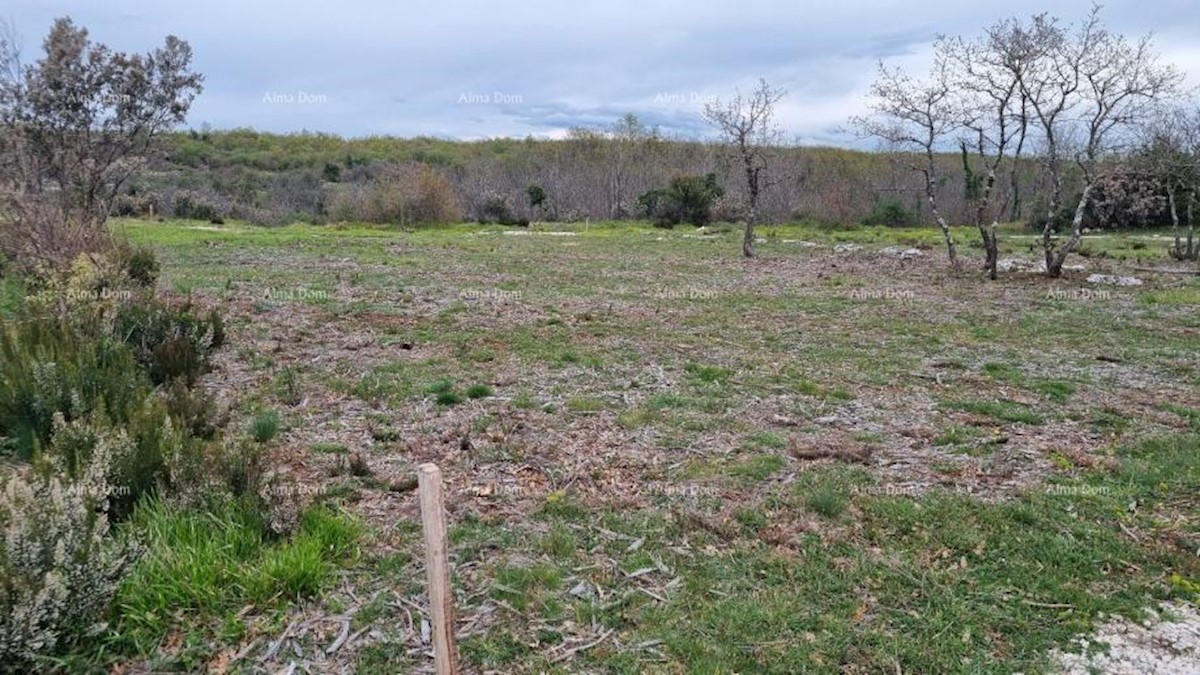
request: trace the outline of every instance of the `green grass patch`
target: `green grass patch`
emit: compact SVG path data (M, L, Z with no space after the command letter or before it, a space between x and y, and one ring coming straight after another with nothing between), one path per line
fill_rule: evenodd
M1010 364L993 362L984 364L980 371L994 379L1010 383L1034 392L1059 403L1066 402L1076 391L1076 387L1073 383L1061 380L1033 377L1025 375L1020 368Z
M278 607L301 598L315 597L332 579L336 566L352 555L363 528L356 520L326 507L314 507L303 513L298 530L286 539L273 539L256 507L231 499L196 511L152 501L139 506L127 529L143 536L147 550L117 594L113 641L136 654L150 654L169 630L197 631L227 639L237 636L221 633L243 628L236 614L248 604L263 608Z
M1150 305L1179 306L1195 306L1200 305L1200 284L1194 284L1178 288L1157 290L1144 293L1138 297L1143 304Z
M564 405L567 410L578 413L595 413L607 409L608 405L603 398L591 396L578 396L567 399Z
M493 390L489 385L480 383L472 385L466 390L466 396L471 399L479 399L489 397L493 395Z
M712 365L706 365L693 362L690 362L685 365L685 372L690 380L695 383L704 384L719 384L728 381L732 376L732 370L723 367Z
M1031 425L1042 425L1046 420L1027 405L1006 401L958 400L944 400L941 405L946 408L994 418L1001 421Z
M1192 594L1199 565L1187 543L1165 548L1157 544L1141 547L1122 532L1121 526L1147 530L1143 541L1158 541L1150 532L1164 525L1159 508L1181 513L1194 509L1200 481L1195 435L1154 440L1122 449L1118 473L1098 472L1008 501L985 503L961 494L935 492L919 497L878 495L855 487L868 480L864 474L830 469L803 474L793 492L807 508L825 518L855 520L855 535L803 533L785 552L754 537L772 521L761 510L746 508L733 515L745 539L719 555L667 556L664 561L684 583L667 604L647 603L636 612L634 639L661 640L667 656L666 671L703 666L705 672L757 672L766 673L876 671L959 673L1045 672L1050 650L1089 630L1103 613L1136 617L1157 598ZM594 660L596 666L617 664L619 655ZM1129 499L1138 499L1140 515L1128 511Z
M731 476L744 478L754 481L762 481L784 467L785 461L776 454L760 454L730 465L725 472Z

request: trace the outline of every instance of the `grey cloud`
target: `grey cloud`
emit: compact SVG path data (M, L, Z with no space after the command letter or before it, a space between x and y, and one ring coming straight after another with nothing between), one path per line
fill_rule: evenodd
M737 86L748 87L760 76L789 91L785 131L809 142L851 142L837 134L840 114L855 112L878 59L920 58L937 32L972 34L1003 16L1029 14L1044 8L1044 2L1013 0L1000 9L981 4L933 0L917 5L886 0L815 4L770 0L752 4L737 0L697 3L686 0L611 0L607 3L570 5L549 0L420 0L398 4L380 0L329 2L318 0L213 0L202 3L154 3L143 0L12 0L9 11L32 55L54 16L67 14L91 29L94 38L124 50L146 50L170 32L190 41L207 84L190 117L192 127L207 122L218 128L245 126L278 131L319 130L353 136L375 133L469 137L555 133L572 126L603 127L629 111L669 133L700 137L707 133L697 114L705 97L731 95ZM1186 3L1113 0L1105 10L1111 26L1134 34L1158 27L1163 38L1186 44L1200 27L1200 13ZM1087 11L1086 1L1054 11L1070 18ZM462 95L495 98L498 92L508 100L461 103ZM321 101L285 102L302 92ZM263 102L277 94L282 102Z

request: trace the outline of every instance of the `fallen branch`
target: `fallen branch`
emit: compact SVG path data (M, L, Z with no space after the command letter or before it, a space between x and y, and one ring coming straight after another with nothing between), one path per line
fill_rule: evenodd
M349 636L351 626L351 622L347 619L343 619L341 622L341 630L336 640L326 648L325 652L327 655L331 655L340 649L347 640Z
M610 628L598 638L591 642L570 649L552 659L550 663L558 663L569 659L579 652L583 652L596 646L608 639L616 630Z

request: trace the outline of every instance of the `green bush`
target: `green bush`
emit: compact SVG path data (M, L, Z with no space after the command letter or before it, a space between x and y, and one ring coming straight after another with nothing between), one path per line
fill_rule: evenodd
M656 226L670 228L685 221L699 227L706 225L712 220L712 210L715 203L724 193L713 172L703 176L678 176L672 179L667 187L648 191L637 199L646 217L653 220Z
M141 287L146 288L153 287L160 272L158 261L153 251L146 247L134 246L123 244L117 247L116 255L119 267L132 282Z
M180 377L190 386L210 368L209 358L213 350L221 346L225 338L224 327L219 315L214 311L203 317L197 315L189 304L175 307L157 301L123 306L116 317L116 332L133 350L134 355L146 371L154 384L163 384Z
M64 320L38 311L23 310L19 319L0 324L0 450L24 460L73 448L70 455L60 458L72 472L90 452L97 439L117 430L128 435L132 444L113 460L113 480L121 485L121 492L112 496L111 513L116 519L126 516L139 498L161 486L168 473L168 464L179 451L180 444L194 437L212 438L221 423L201 393L188 391L187 384L206 367L211 340L196 339L195 318L163 309L132 306L124 307L114 324L127 327L123 336L135 344L136 349L111 334L104 325L81 326L74 316ZM89 434L77 437L74 446L54 442L56 416L68 423L86 422ZM166 388L156 395L151 380L165 381ZM158 317L149 321L131 320L134 315ZM139 363L138 350L144 355L145 363Z
M251 427L252 436L257 443L266 443L275 437L278 431L280 422L278 412L271 410L259 414L253 419Z
M36 448L50 444L54 416L61 413L67 421L99 414L116 425L125 424L137 413L149 393L149 383L129 349L111 337L82 335L65 321L27 313L18 320L4 323L0 328L0 436L7 438L7 448L23 459L32 458Z
M176 380L162 387L160 392L168 413L175 424L191 436L200 439L212 439L220 427L224 426L226 420L218 414L212 398L200 388L190 388L181 380Z
M915 224L916 219L898 200L884 199L875 204L871 212L863 221L863 225L879 225L893 227L909 226Z
M25 295L25 290L22 283L18 279L5 277L0 272L0 318L11 316L17 313L21 306Z
M205 441L184 437L178 444L166 467L166 476L164 483L173 502L205 509L209 500L215 497L222 498L249 499L267 513L276 501L270 491L277 487L263 467L263 455L259 445L243 440L223 438L212 441ZM285 486L279 489L279 496L288 496L290 491Z

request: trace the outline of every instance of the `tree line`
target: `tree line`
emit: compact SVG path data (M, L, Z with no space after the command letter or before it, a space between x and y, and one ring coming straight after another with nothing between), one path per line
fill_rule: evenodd
M1131 209L1132 191L1146 189L1148 197L1163 195L1178 227L1178 196L1195 199L1196 136L1199 117L1182 86L1183 74L1154 50L1149 34L1134 40L1106 28L1097 5L1081 22L1070 24L1048 14L1000 20L976 36L941 36L934 42L932 65L924 76L916 77L881 63L871 94L870 114L852 120L861 133L918 156L911 168L920 176L931 212L943 232L950 261L957 264L954 236L940 207L937 185L941 176L934 152L956 144L962 153L961 186L985 246L985 267L994 280L997 260L996 225L1002 214L1019 211L1024 192L1017 174L1021 157L1031 159L1043 183L1032 191L1039 198L1041 241L1047 274L1059 276L1067 256L1078 247L1087 218L1146 217L1154 200ZM1007 166L1010 203L995 193ZM1182 254L1195 256L1191 246Z
M998 223L1023 221L1039 232L1047 272L1056 276L1087 228L1174 226L1177 258L1197 258L1193 221L1200 150L1200 117L1176 67L1162 61L1148 37L1132 39L1106 29L1098 7L1074 24L1046 14L1001 20L973 36L941 36L932 43L932 68L916 76L881 62L866 114L847 121L847 129L880 145L875 152L789 145L773 114L785 92L762 80L753 90L709 103L698 114L715 133L708 141L671 136L629 114L602 128L572 128L562 140L500 138L479 141L378 137L348 139L322 133L272 134L247 129L174 131L199 87L199 76L176 67L190 48L174 37L155 60L111 63L92 81L55 80L72 72L89 73L79 45L33 69L21 64L15 40L1 41L0 148L11 241L21 245L62 240L38 229L45 218L21 210L54 208L73 238L87 237L107 215L234 219L260 223L365 221L405 226L465 220L521 225L533 222L646 218L664 226L719 221L743 223L742 254L752 256L755 224L806 221L829 225L933 223L940 227L951 263L959 265L955 225L972 225L983 239L985 270L996 276ZM143 69L137 79L121 69Z

